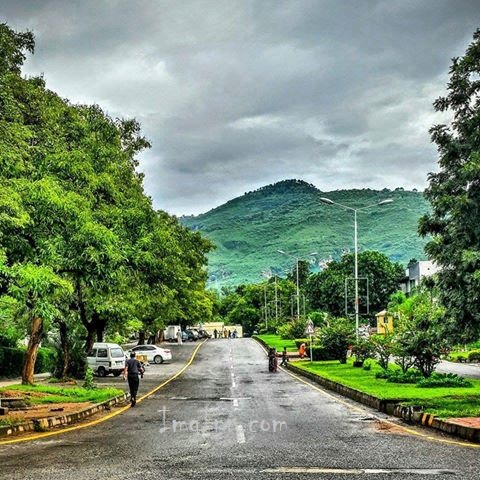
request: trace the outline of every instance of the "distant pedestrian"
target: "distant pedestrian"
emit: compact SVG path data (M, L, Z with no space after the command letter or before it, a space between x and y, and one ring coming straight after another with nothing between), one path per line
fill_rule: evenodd
M214 338L217 339L218 333L217 329L215 329L213 333L214 333Z
M237 338L238 334L237 330L236 329L234 330L232 336L233 334L233 338Z
M135 358L136 356L135 352L130 352L130 359L126 360L124 369L123 374L123 380L128 379L128 383L130 392L130 398L131 406L134 407L136 403L136 401L139 385L139 375L142 375L142 379L143 377L144 369L140 362Z
M270 348L268 355L269 363L269 371L274 373L277 372L278 363L276 349L274 348Z
M305 357L306 353L306 347L305 343L303 343L300 345L299 352L300 358L303 359Z
M226 329L225 328L223 332L224 338L227 338L228 334L228 333Z
M231 338L231 332L232 331L228 330L228 338Z
M180 345L184 344L183 343L182 335L182 331L180 329L177 333L177 343Z
M280 366L286 366L288 362L288 356L286 347L284 347L282 354L282 360Z

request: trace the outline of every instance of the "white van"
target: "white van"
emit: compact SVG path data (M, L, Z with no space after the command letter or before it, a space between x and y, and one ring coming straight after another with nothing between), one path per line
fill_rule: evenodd
M93 370L98 376L103 377L111 372L115 376L119 376L122 372L125 366L125 354L122 348L118 344L112 343L95 343L87 356L87 366Z

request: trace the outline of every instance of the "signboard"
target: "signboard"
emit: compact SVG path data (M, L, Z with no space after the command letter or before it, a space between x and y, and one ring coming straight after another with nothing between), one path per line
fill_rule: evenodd
M312 321L313 320L308 320L305 332L306 335L313 335L314 333L314 325Z

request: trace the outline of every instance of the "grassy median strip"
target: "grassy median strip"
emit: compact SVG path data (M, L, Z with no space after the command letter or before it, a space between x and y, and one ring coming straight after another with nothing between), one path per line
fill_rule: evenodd
M381 371L381 367L373 360L368 360L370 371L362 368L353 368L351 359L345 364L341 364L336 360L331 361L318 361L312 362L306 361L294 362L295 366L303 370L314 373L319 376L381 399L389 400L399 400L401 404L419 406L425 412L435 415L441 418L464 417L480 417L480 380L468 379L472 387L447 387L421 388L414 384L399 384L376 378L376 373ZM270 346L282 350L285 345L296 350L295 341L281 339L280 335L258 335ZM391 365L390 369L397 369L397 365Z
M38 385L28 386L30 385L13 385L4 388L0 388L0 397L5 396L12 396L12 393L18 393L18 397L24 397L28 405L37 405L55 403L78 403L85 402L100 403L123 393L123 391L115 388L98 388L90 389L74 386L64 386Z
M288 352L294 352L298 351L294 340L288 340L282 339L279 335L269 334L264 334L255 336L262 340L271 347L276 349L279 352L283 351L283 348L286 347Z
M426 413L430 413L442 418L453 417L472 417L480 416L480 380L468 379L473 385L469 388L451 388L447 387L421 388L414 384L400 384L388 382L383 379L377 379L374 375L382 369L372 361L371 371L353 367L351 361L341 365L338 361L323 361L321 362L300 362L294 363L297 367L354 389L371 395L381 399L398 399L403 404L420 406Z

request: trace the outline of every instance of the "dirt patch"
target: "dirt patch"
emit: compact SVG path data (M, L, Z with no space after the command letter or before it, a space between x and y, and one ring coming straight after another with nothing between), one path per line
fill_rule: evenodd
M380 431L387 433L404 434L406 434L405 430L399 426L396 425L392 423L379 420L375 422L375 428Z
M23 409L12 411L7 415L0 417L0 420L6 421L10 423L18 423L29 420L55 416L59 416L79 411L94 404L90 402L81 402L77 403L64 403L46 404L33 406Z

